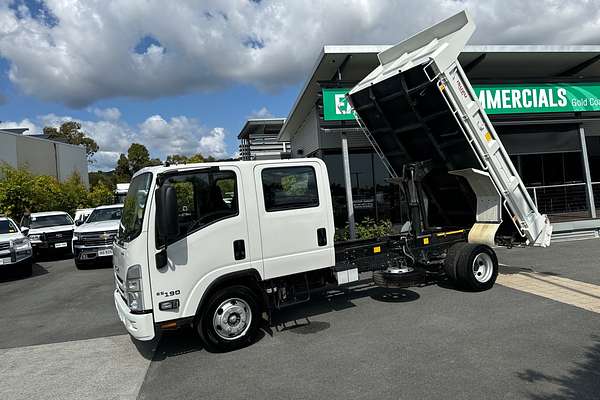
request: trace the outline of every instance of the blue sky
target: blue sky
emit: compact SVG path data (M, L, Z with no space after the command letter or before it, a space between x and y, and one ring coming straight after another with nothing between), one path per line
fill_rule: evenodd
M26 126L33 133L39 133L43 127L74 119L101 145L92 169L111 169L119 155L133 142L145 143L153 157L165 158L167 154L194 154L198 152L222 158L233 156L238 148L237 134L247 118L253 116L286 117L323 45L344 44L392 44L465 8L481 23L472 39L472 44L596 44L600 42L600 8L595 0L556 1L552 0L377 0L307 0L302 2L278 0L181 0L175 1L151 0L0 0L0 127Z

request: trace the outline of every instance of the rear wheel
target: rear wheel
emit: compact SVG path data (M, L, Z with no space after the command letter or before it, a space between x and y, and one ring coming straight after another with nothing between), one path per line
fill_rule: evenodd
M237 285L218 290L211 295L197 324L197 330L202 340L209 350L216 351L229 351L243 347L251 343L255 338L259 328L261 315L259 304L254 293L247 286Z
M498 273L498 261L495 252L488 245L465 243L458 243L450 248L445 263L445 269L450 278L463 288L473 291L482 291L490 289L495 283Z

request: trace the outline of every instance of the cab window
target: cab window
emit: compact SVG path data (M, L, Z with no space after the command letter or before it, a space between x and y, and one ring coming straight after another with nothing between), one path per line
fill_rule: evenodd
M213 223L238 215L238 199L236 175L233 171L200 171L178 175L167 176L163 184L170 185L175 189L177 201L178 215L177 223L179 232L177 240L186 236Z
M267 168L262 171L262 180L265 208L267 212L314 207L319 206L319 199L317 187L315 169L309 166L298 166L296 167L287 167Z

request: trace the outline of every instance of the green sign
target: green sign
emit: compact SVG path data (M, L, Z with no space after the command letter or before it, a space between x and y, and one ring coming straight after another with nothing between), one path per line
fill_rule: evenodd
M481 103L488 114L540 113L588 111L600 111L600 84L580 84L551 83L545 84L525 85L513 84L498 86L478 86L474 87L475 92Z
M487 114L545 113L558 112L575 112L600 111L600 83L584 83L578 84L556 83L526 85L516 84L494 85L480 85L474 86L475 93ZM349 120L354 119L354 114L345 96L351 89L323 89L324 120Z
M324 120L328 121L335 120L355 120L354 113L350 105L346 96L350 89L346 88L337 88L333 89L322 89L323 98Z

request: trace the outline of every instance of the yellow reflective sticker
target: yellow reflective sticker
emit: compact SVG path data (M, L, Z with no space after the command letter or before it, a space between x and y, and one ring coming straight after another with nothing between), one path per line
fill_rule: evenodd
M423 243L424 245L428 245L429 243L429 239L430 238L427 237L423 238Z
M488 142L492 140L492 137L490 132L489 131L485 133L485 138L487 142L488 140Z
M376 246L374 247L373 248L373 253L376 254L381 252L381 248L380 246Z

